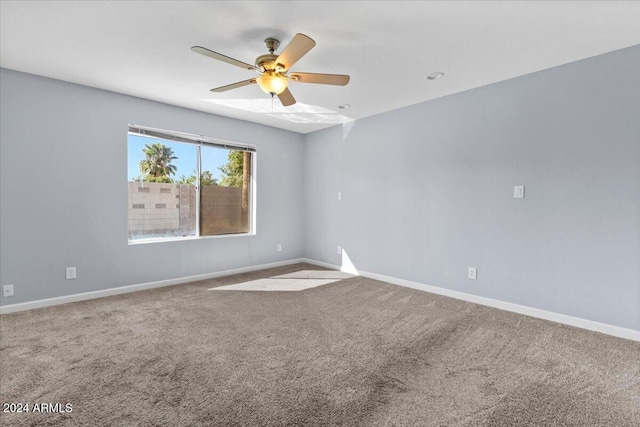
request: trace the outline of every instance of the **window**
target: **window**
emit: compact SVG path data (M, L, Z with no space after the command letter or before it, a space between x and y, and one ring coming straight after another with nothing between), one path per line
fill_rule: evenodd
M128 135L128 242L190 238L221 235L253 233L253 185L252 172L255 168L255 146L236 143L200 136L130 125Z

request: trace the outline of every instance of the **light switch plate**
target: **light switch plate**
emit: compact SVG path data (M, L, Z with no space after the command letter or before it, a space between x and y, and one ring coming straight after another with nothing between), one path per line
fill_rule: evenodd
M477 272L476 268L468 268L468 278L474 280L478 279L477 278Z
M69 280L76 279L76 267L67 267L66 270L66 279Z
M516 198L524 198L524 186L514 186L514 193L513 197Z

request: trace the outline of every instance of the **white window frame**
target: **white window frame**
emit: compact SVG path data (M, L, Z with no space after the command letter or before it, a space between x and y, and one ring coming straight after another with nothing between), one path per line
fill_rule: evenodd
M144 238L132 240L127 239L129 245L205 239L213 239L251 236L256 235L256 182L257 160L257 147L253 144L245 143L200 135L129 124L127 135L135 135L197 145L197 171L196 194L197 199L196 206L196 235L184 237L164 237ZM201 146L210 146L232 150L251 152L250 195L249 223L250 227L249 232L201 236L200 231L200 185L201 163ZM127 154L128 152L128 140L127 142Z

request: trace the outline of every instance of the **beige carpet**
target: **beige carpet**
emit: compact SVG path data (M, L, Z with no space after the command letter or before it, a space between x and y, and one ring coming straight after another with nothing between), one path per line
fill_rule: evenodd
M640 426L640 343L624 340L371 280L355 277L298 292L212 291L207 289L317 268L304 264L7 315L0 317L0 396L2 402L72 403L72 413L0 414L0 425L67 426L298 426L317 425L380 426Z

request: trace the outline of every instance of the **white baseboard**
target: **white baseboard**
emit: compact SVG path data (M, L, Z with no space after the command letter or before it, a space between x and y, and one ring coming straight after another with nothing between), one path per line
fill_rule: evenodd
M284 261L239 268L234 269L197 275L132 285L63 296L20 303L0 306L0 314L5 314L22 311L46 307L75 302L99 298L138 291L209 279L282 266L303 262L302 258Z
M607 324L585 319L544 310L475 295L439 287L424 284L370 272L362 271L358 271L358 275L369 278L401 286L428 292L499 309L559 323L610 335L635 341L640 341L640 331ZM345 271L340 266L304 258L302 261L311 264L331 269Z
M314 260L312 259L305 258L301 259L301 263L302 262L322 267L333 270L343 271L341 267L337 265L332 264Z

